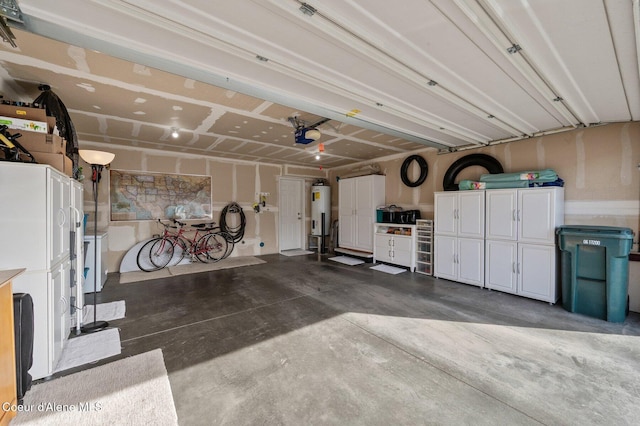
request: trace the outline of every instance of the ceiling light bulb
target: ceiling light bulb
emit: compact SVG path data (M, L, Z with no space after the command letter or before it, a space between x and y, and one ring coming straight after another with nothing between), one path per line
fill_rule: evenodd
M177 129L172 129L172 131L171 135L173 138L177 138L179 137L179 133L178 133Z
M316 160L319 160L320 159L320 155L318 153L315 157Z

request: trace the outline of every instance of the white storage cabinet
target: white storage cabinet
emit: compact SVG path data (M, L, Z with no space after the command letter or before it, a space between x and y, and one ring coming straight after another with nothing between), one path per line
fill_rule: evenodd
M558 286L556 260L555 229L564 224L564 190L560 186L546 188L504 189L486 191L486 274L485 286L489 288L554 303L558 300L560 293Z
M26 272L13 280L13 292L30 293L34 303L34 332L33 365L29 372L35 380L52 374L69 335L70 313L70 260L69 256L71 215L70 191L70 178L47 165L1 162L0 167L0 199L5 200L5 206L0 213L0 221L4 224L3 231L4 244L0 245L0 269L26 268Z
M339 247L342 248L373 253L373 227L376 216L376 208L385 203L385 176L379 175L369 175L351 178L347 178L339 180Z
M433 275L433 220L416 220L416 272L428 275Z
M408 267L412 273L415 271L416 263L415 249L416 233L416 225L396 225L385 223L376 223L374 226L374 248L373 263L379 261L398 265Z
M482 287L484 283L484 273L485 191L471 191L467 192L447 191L434 193L435 208L434 223L434 276L442 278Z
M107 278L108 271L107 267L108 235L106 232L98 230L97 241L97 263L98 267L97 282L97 286L96 291L101 291ZM87 244L86 248L85 265L88 269L87 275L85 280L84 289L84 293L89 293L94 291L94 239L93 230L87 229L86 235L84 236L84 240Z

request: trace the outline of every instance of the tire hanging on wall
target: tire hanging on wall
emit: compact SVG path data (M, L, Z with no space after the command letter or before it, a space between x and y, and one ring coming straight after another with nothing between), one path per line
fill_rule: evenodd
M493 157L485 154L470 154L455 161L447 170L443 179L443 187L445 191L457 191L459 188L455 181L458 174L464 169L471 166L479 166L483 167L491 174L496 174L504 172L503 168L499 161Z
M402 182L409 187L415 187L419 186L426 180L428 173L428 165L426 161L422 156L418 155L411 155L405 159L401 167L400 173ZM408 176L408 169L410 165L413 161L417 162L420 168L420 175L416 181L411 181Z

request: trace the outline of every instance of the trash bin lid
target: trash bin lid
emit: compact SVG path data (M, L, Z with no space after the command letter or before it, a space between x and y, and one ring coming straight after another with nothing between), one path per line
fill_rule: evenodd
M557 228L556 233L559 235L571 235L585 237L583 236L594 235L598 237L626 239L633 239L634 232L629 228L606 226L578 225L565 225Z

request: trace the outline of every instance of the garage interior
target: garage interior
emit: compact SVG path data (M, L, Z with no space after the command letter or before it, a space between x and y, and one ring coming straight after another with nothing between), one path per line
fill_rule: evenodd
M78 148L114 152L115 158L102 175L97 211L93 205L90 166L78 159L85 172L83 210L109 238L104 253L106 280L96 302L126 301L126 317L109 322L120 334L121 354L35 380L35 388L161 348L175 410L165 424L425 424L633 424L639 409L640 262L637 238L640 222L640 6L638 0L569 0L565 1L457 0L411 1L392 7L386 2L327 1L318 4L295 1L176 2L118 1L96 2L21 0L19 19L9 16L0 48L0 91L3 100L30 103L41 94L44 83L64 101L76 131ZM453 163L473 153L494 157L507 173L552 169L563 179L563 224L630 228L635 233L629 263L629 312L622 324L566 311L560 300L553 304L409 271L391 275L370 269L371 262L350 266L330 261L336 252L288 257L282 251L310 248L312 184L322 181L331 188L330 219L340 227L340 181L373 173L384 176L384 204L419 211L423 219L435 219L435 194L443 191L443 180ZM124 283L122 261L133 246L162 231L155 220L115 218L110 177L113 171L211 177L210 217L217 222L228 203L239 203L246 216L246 228L229 259L256 257L264 264ZM429 167L425 181L414 188L403 183L401 168L410 155L420 155ZM299 187L300 209L286 209L282 188L290 182ZM296 142L297 123L319 131L319 137L307 143ZM455 178L477 181L486 168L471 164ZM422 170L414 161L406 173L416 182ZM83 413L85 421L105 424L99 413ZM1 259L0 269L21 268ZM18 413L12 423L21 424L27 413ZM326 236L327 247L341 244ZM294 238L286 232L294 222Z

